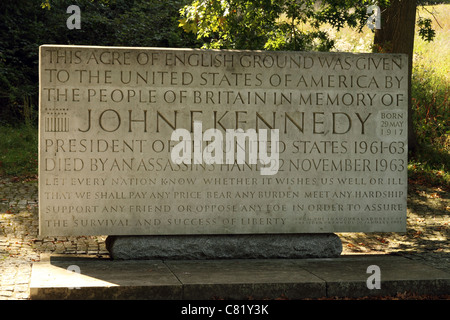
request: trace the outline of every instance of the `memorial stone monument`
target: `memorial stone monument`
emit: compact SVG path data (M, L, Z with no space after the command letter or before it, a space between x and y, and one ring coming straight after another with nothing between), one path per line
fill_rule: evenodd
M40 234L44 236L108 235L107 245L114 259L166 258L326 257L339 255L342 248L336 232L403 232L406 226L407 172L407 56L400 54L371 54L213 50L44 45L40 47L39 194Z

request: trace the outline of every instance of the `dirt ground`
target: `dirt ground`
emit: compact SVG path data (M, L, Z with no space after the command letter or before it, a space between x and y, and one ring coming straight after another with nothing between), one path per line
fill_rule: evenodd
M435 267L450 272L450 193L448 188L426 186L417 184L410 180L408 191L407 228L406 233L338 233L343 243L343 254L396 254L406 256L410 258L422 260Z

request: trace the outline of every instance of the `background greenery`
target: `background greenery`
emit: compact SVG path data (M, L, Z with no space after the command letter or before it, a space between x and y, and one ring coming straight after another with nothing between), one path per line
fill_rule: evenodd
M238 48L280 50L308 50L372 52L373 32L364 26L366 1L326 1L332 5L313 16L314 1L235 0L235 7L225 8L222 1L160 0L17 0L0 2L0 117L0 175L17 176L37 176L38 50L40 44L83 44L124 46ZM414 50L412 85L412 99L415 110L414 125L420 145L419 149L410 160L409 171L410 179L434 184L449 189L450 175L450 108L449 104L450 44L450 4L440 4L433 6L419 7L417 20L427 21L435 34L433 42L424 41L417 29ZM81 10L81 30L70 30L66 28L67 6L77 4ZM351 5L357 8L352 14L345 14L340 5ZM213 9L231 16L227 21L211 13ZM289 3L291 11L281 12L280 3ZM302 3L303 7L296 7L296 3ZM197 7L203 3L211 6Z

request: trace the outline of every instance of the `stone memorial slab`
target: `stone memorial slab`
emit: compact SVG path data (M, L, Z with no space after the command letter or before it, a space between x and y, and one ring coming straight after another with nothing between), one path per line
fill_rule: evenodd
M125 235L264 234L405 231L407 186L407 57L400 54L372 54L242 51L45 45L40 47L39 202L41 235Z

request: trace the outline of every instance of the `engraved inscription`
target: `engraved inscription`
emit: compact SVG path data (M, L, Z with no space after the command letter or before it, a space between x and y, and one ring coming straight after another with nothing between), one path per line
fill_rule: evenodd
M39 157L40 231L42 235L114 235L289 233L404 231L406 224L407 152L407 60L405 55L301 52L275 52L185 49L70 46L45 45L40 47L40 153ZM278 132L278 139L266 139L264 144L251 144L249 137L220 144L214 138L227 136L227 132L243 132L261 137L265 130ZM255 161L247 153L253 146L257 155L278 154L277 161ZM172 161L171 154L181 149L190 161ZM184 130L187 140L174 141L170 137L175 130ZM247 154L243 161L225 161L226 156ZM261 175L261 169L272 170L273 175ZM221 161L203 161L205 156Z

